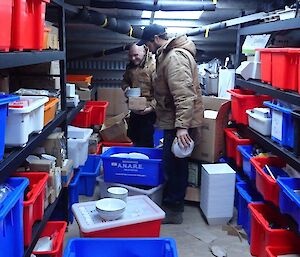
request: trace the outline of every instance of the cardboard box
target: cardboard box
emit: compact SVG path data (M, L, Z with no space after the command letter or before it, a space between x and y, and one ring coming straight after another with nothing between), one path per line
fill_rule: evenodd
M126 113L128 112L128 108L127 99L124 94L123 90L120 88L98 88L97 92L98 98L97 100L106 101L110 103L108 107L106 112L107 116L114 116L118 115L122 113Z
M81 89L76 89L76 94L79 95L79 99L82 101L87 101L92 100L92 90L87 88L79 88Z
M128 106L129 110L138 111L143 111L147 106L147 101L146 97L129 97L128 102Z
M107 118L101 129L99 133L103 141L112 142L131 142L131 141L127 136L127 124L125 120L125 116L128 114L123 113L118 115L108 119Z
M190 201L196 202L200 202L200 188L198 187L194 187L188 186L186 190L185 200Z
M201 164L197 162L195 162L189 161L188 166L188 172L189 170L188 179L188 184L192 186L196 187L200 186L201 178Z
M29 167L30 171L34 171L47 172L49 173L55 169L55 162L48 160L33 160L29 163Z
M9 76L1 76L0 74L0 92L5 92L3 93L9 94Z
M202 127L201 136L199 143L195 148L191 156L192 159L204 161L211 163L214 163L218 161L220 157L224 155L225 151L225 141L224 130L227 126L229 117L228 118L230 107L230 100L220 98L203 96L204 109L207 110L217 111L216 117L206 117L206 112L204 112L204 116L205 116Z

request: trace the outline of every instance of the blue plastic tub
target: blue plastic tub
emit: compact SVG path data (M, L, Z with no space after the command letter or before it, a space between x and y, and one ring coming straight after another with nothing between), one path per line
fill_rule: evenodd
M160 145L160 141L163 137L164 139L164 130L161 130L157 128L155 128L154 133L154 147L156 147Z
M251 234L251 216L250 212L248 208L248 204L254 202L259 202L263 201L263 199L261 195L254 189L250 185L245 182L240 182L236 184L236 188L238 192L238 201L237 206L238 214L237 223L243 227L248 236L248 242L250 242Z
M250 180L255 180L256 176L256 172L254 167L253 166L250 162L250 160L253 156L252 155L253 146L251 145L241 145L236 148L240 151L241 155L242 153L243 163L243 170L244 172Z
M299 233L300 231L300 193L297 194L294 190L299 190L300 192L300 178L278 178L277 183L278 183L280 187L279 198L279 205L281 213L286 214L288 214L293 217L293 219L297 222Z
M79 202L79 187L80 177L80 173L78 169L75 169L74 171L74 175L68 187L69 197L69 220L72 224L74 218L73 216L72 209L72 205Z
M292 117L292 110L286 106L283 106L283 104L279 102L264 102L264 105L269 107L271 108L272 122L271 136L272 140L280 144L280 145L292 148L294 147L294 121Z
M7 256L16 257L22 257L24 253L23 213L23 201L25 188L29 185L29 180L26 178L9 178L6 183L14 189L4 200L0 206L0 257L9 257Z
M20 97L19 96L11 95L0 94L0 122L1 120L0 129L0 160L4 159L3 158L5 146L5 134L6 120L8 112L8 105L9 103L14 101L19 100Z
M93 196L95 187L96 185L96 177L100 175L101 162L101 158L100 155L89 155L87 161L86 161L84 166L79 166L79 171L80 175L79 182L79 195Z
M100 156L103 160L104 180L106 182L112 182L135 185L157 186L163 183L162 160L162 149L152 148L125 147L124 147L112 147ZM135 159L125 158L111 157L112 154L123 153L130 153L132 152L141 153L147 155L150 159L147 160L143 159Z
M171 238L146 238L132 239L126 238L122 239L84 238L79 239L70 239L64 251L64 257L122 257L178 257L175 240Z

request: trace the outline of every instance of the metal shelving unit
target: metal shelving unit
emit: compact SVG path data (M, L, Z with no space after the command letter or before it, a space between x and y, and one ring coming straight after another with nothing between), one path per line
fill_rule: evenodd
M67 124L70 124L75 117L78 112L80 112L80 110L84 107L85 103L85 101L80 101L82 102L79 102L78 106L74 108L69 108L69 110L67 116Z
M237 42L235 67L237 68L241 63L242 51L242 45L247 34L248 35L263 34L276 32L280 31L300 29L300 18L291 19L255 25L240 28L237 37ZM292 166L296 169L300 171L300 158L294 155L294 153L272 141L271 138L263 136L259 133L248 127L242 126L238 126L241 133L250 138L255 140L259 144L266 149L271 151L284 159ZM246 81L238 77L236 79L236 85L242 88L252 90L258 93L262 94L266 94L278 99L300 106L300 95L295 92L288 92L277 89L268 84L263 83L259 81L254 80L250 80Z

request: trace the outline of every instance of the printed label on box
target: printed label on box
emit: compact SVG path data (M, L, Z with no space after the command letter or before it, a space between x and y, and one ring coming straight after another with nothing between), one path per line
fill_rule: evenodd
M283 118L283 114L280 112L273 110L272 115L272 127L271 132L272 136L281 141L282 141L282 132Z

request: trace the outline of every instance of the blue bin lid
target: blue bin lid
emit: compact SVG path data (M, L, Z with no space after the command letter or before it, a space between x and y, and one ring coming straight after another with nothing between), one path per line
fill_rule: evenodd
M4 94L0 94L0 105L8 104L8 103L19 100L20 98L19 96L15 95Z

